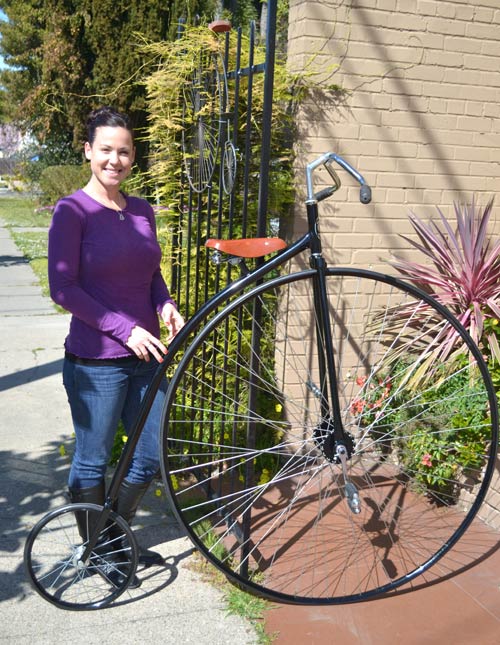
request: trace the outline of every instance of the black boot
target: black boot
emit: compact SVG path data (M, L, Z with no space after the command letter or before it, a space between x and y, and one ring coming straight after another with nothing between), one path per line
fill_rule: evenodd
M130 526L136 514L139 504L147 490L149 486L149 482L136 484L124 480L121 485L119 491L115 511L126 520ZM150 550L144 549L139 546L139 562L147 567L155 565L164 565L164 558L158 553Z
M72 503L88 503L102 506L104 503L104 481L94 486L81 489L69 488L69 496ZM79 533L83 540L87 541L93 530L98 517L97 515L89 515L83 511L75 512Z
M81 489L69 488L69 495L72 503L87 503L102 506L104 502L105 490L104 481L95 486ZM76 511L75 516L80 536L86 542L92 534L93 531L99 518L99 513L89 514L83 511ZM98 562L103 565L123 564L128 562L120 553L110 554L109 551L110 547L106 538L100 548L99 541L93 551L96 554ZM104 576L116 587L122 586L125 576L117 567L113 568L108 566ZM139 587L141 583L137 576L134 576L129 584L130 589ZM117 549L122 547L117 545Z

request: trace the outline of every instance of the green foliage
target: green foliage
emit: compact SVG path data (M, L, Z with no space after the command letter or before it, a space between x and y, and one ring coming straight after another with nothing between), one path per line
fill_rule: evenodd
M151 147L150 183L157 199L164 207L165 226L172 232L180 232L186 221L186 213L178 207L187 193L182 146L182 131L191 124L184 111L184 93L189 91L190 84L200 65L200 57L207 59L207 51L214 56L206 65L219 69L219 61L224 42L204 26L202 27L186 27L183 38L173 42L149 43L144 48L148 56L157 60L156 70L145 79L149 110L151 114L148 136ZM289 76L283 63L279 61L275 65L274 99L271 133L271 162L269 172L270 195L268 205L269 219L283 220L289 213L294 200L292 140L294 127L291 107L296 99L294 79ZM264 105L264 74L258 74L253 77L251 116L250 165L248 175L251 179L245 201L241 190L234 190L232 206L233 212L246 214L247 229L243 230L243 219L233 218L230 226L227 201L217 224L225 235L229 234L234 237L255 235L256 228L261 150L261 125ZM198 240L193 238L189 246L184 229L182 235L186 248L182 250L182 278L196 290L195 275L198 271ZM247 114L251 107L247 103L247 75L240 78L238 146L244 147ZM236 56L237 34L230 31L230 39L228 69L234 69ZM206 237L208 224L203 216L199 222L201 229L193 227L192 236ZM243 35L241 60L244 67L249 56L249 39ZM201 193L198 212L203 214L209 208L206 193ZM254 65L262 63L266 58L263 47L256 47ZM211 204L217 203L219 197L217 181L212 183ZM163 272L171 285L172 265L166 260ZM228 111L232 110L234 87L228 83ZM218 289L216 283L207 275L207 295ZM185 299L197 307L199 303L199 294L194 291ZM173 266L177 263L176 249L166 248L165 258L173 257ZM242 186L241 174L237 176L236 185ZM193 114L189 117L195 120L199 114ZM238 164L239 173L243 164Z
M43 294L48 297L49 291L47 269L47 231L20 231L15 229L19 227L47 227L51 218L51 213L45 212L40 213L36 211L33 201L23 198L5 198L0 200L0 217L12 230L12 236L17 246L29 262L39 281ZM57 311L63 311L58 306L54 305Z
M258 6L259 8L259 2L252 2L252 0L245 0L231 3L233 8L233 13L230 17L234 25L244 28L248 27L251 21L257 21L259 17Z
M109 462L109 466L115 466L118 462L125 444L128 438L124 427L122 422L120 420L117 431L114 438L114 441Z
M49 292L47 269L47 234L31 232L22 234L14 232L12 236L16 245L22 252L25 257L29 262L35 274L39 279L43 295L48 296Z
M226 610L228 614L237 615L247 620L252 623L256 631L257 637L257 643L260 645L270 645L273 641L276 635L270 635L266 633L264 619L264 612L270 608L269 603L262 598L250 594L235 586L231 586L225 595L226 605Z
M268 635L265 629L264 612L272 606L265 600L250 594L234 585L227 586L227 578L216 569L210 566L206 560L201 561L198 553L197 569L203 571L215 585L223 588L227 614L238 615L252 624L257 634L257 643L264 645L270 645L274 639L274 635ZM221 539L213 529L209 520L199 520L205 515L212 512L216 508L207 504L203 498L194 498L183 506L183 513L186 523L191 526L199 538L216 559L222 562L227 562L230 567L231 556ZM175 476L171 476L174 481Z
M182 146L182 134L211 103L200 100L199 112L191 114L185 100L203 60L203 70L218 70L224 42L204 26L186 28L182 38L174 42L145 44L146 53L157 60L157 69L145 79L151 117L148 137L151 143L150 183L154 188L158 201L164 208L159 221L160 239L168 241L164 251L164 273L170 285L175 284L173 276L180 273L182 288L178 302L183 313L189 317L203 301L222 287L226 278L223 273L205 268L206 255L200 253L200 244L209 235L238 237L255 235L256 229L262 139L261 125L264 107L264 73L252 76L252 103L250 107L247 90L250 77L243 75L239 79L238 148L245 149L245 138L249 137L249 182L247 195L243 190L242 174L238 175L231 198L232 214L238 214L230 218L229 200L221 194L217 179L211 181L211 189L198 195L190 202ZM252 313L246 311L241 321L216 330L213 337L214 354L194 361L192 373L186 375L182 388L184 413L173 407L171 425L182 433L183 423L175 424L174 414L187 414L195 436L209 444L244 446L247 441L248 390L238 385L249 378L243 370L236 375L223 366L224 356L240 355L242 364L249 363L252 328ZM274 100L271 130L271 160L269 175L268 217L280 222L286 219L294 200L292 143L293 139L293 106L296 99L294 78L289 76L283 63L279 59L275 66ZM273 421L267 424L259 422L256 429L256 450L261 452L255 460L241 460L236 475L241 480L262 484L269 480L278 467L277 456L264 449L278 442L283 411L279 393L267 395L260 392L254 409L256 418ZM267 301L264 308L269 312L264 320L259 356L262 369L267 370L266 380L271 381L274 368L274 339L273 314L276 302ZM210 408L213 412L209 424L204 424L202 412L197 420L204 379L211 379ZM229 35L229 71L236 67L237 33L232 31ZM248 38L242 34L241 66L245 67L249 59L250 45ZM265 61L265 50L257 46L253 61L255 66ZM228 82L228 113L234 106L234 84ZM228 425L228 396L238 404L230 413L235 422ZM180 464L187 457L181 450L178 459ZM203 456L189 455L190 459L203 461ZM247 130L247 117L251 117L252 127ZM238 163L238 173L244 164Z
M83 123L90 109L103 104L112 104L130 114L135 128L141 131L146 123L144 88L136 82L148 67L149 61L137 46L139 33L149 40L162 40L168 37L175 37L178 19L182 14L190 16L201 12L214 10L215 2L208 0L175 1L168 3L156 1L127 0L11 0L2 4L8 20L0 24L1 39L0 49L9 67L1 72L0 79L5 91L4 106L10 119L14 119L44 143L50 137L69 139L74 150L80 150L84 137ZM138 140L138 163L142 166L146 150Z
M277 388L274 392L269 388L256 388L256 400L250 405L248 384L251 379L250 369L252 350L252 340L253 306L235 311L230 323L222 322L209 338L208 345L204 345L192 362L192 367L185 372L180 390L183 397L183 406L173 406L170 415L170 434L178 438L179 454L175 460L180 469L187 455L190 460L203 466L205 455L189 454L188 446L183 446L184 421L188 418L194 437L212 447L211 460L214 452L219 450L223 456L228 445L243 448L248 446L248 414L251 407L255 417L255 457L250 461L243 456L234 471L238 479L250 486L249 482L262 485L269 481L280 468L280 452L268 451L269 447L279 445L287 426L285 418L282 394ZM271 297L265 300L260 326L262 332L258 353L261 376L269 384L275 382L274 373L275 338L275 315L276 299ZM205 408L209 397L210 423L206 423ZM233 365L234 357L238 357L238 368ZM171 455L170 462L175 462Z
M489 437L489 420L487 415L483 384L475 367L468 367L463 357L458 363L459 369L451 377L445 374L443 366L434 371L435 384L425 389L422 396L415 397L415 390L408 386L408 371L413 369L413 363L400 360L393 365L391 370L376 386L366 389L362 380L357 379L362 387L362 396L357 397L351 404L351 412L358 417L362 426L367 428L385 456L391 455L420 487L420 492L428 492L434 501L450 504L455 500L459 490L459 482L468 475L468 471L481 469ZM380 408L384 412L379 416Z
M20 154L19 160L16 169L17 174L33 192L38 192L38 184L41 175L46 167L56 165L74 165L82 163L82 152L77 152L72 148L71 141L66 134L56 135L48 134L44 144L33 143L24 148Z
M38 279L42 293L46 297L50 297L48 278L48 254L47 233L39 231L27 231L19 232L14 229L12 233L13 240L28 261ZM53 303L53 307L60 313L66 313L60 306Z
M86 165L66 165L48 166L42 172L39 181L40 194L39 198L41 205L55 205L58 200L65 196L73 193L87 183L90 177L90 169L87 163Z
M50 223L52 215L50 211L44 210L40 212L36 208L33 200L23 197L15 197L11 198L4 198L0 199L0 217L8 227L47 227Z
M492 346L491 339L494 334L496 338L498 345L500 345L500 321L496 318L490 317L485 320L484 325L484 338L480 343L480 348L487 362L488 368L493 384L494 389L498 400L500 400L500 362L495 354L492 352L491 347ZM485 343L484 339L488 339Z
M277 18L276 41L276 49L282 56L286 57L286 53L288 48L288 29L289 23L288 19L289 13L289 0L278 0L277 5Z
M26 259L30 262L37 259L46 259L48 248L47 233L45 232L31 231L20 233L13 231L13 237L16 244L22 252Z

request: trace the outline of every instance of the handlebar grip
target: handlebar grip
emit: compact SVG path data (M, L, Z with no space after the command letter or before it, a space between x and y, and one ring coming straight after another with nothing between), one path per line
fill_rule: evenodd
M314 194L314 199L319 202L329 197L337 190L337 186L331 186L321 190Z
M371 187L366 184L361 186L360 191L360 202L364 204L367 204L371 202L372 196Z

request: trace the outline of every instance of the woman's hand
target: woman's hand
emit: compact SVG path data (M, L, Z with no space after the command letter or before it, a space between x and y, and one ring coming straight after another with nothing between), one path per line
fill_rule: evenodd
M175 337L180 330L181 330L185 323L184 319L172 303L166 303L163 308L160 314L169 332L169 335L167 339L167 343L170 343Z
M164 344L145 329L139 326L135 326L132 330L129 338L126 344L135 353L138 358L146 361L150 361L150 355L154 356L159 363L163 362L163 358L160 352L167 354L167 349Z

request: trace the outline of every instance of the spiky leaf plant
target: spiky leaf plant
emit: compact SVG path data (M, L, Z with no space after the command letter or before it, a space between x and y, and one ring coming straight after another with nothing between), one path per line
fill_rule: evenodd
M494 202L492 198L483 210L474 201L468 205L455 204L456 229L452 227L438 207L438 220L432 219L427 223L411 212L408 217L419 239L414 240L402 235L410 245L422 252L428 260L427 264L407 260L397 257L390 263L406 278L431 295L450 310L469 332L476 343L486 343L489 355L500 361L500 350L497 338L486 321L500 318L500 241L493 242L488 233L488 226ZM444 358L453 352L460 353L460 346L456 332L448 327L441 335L433 357ZM401 309L398 317L403 321L410 314Z

